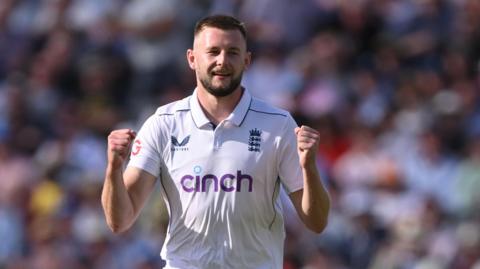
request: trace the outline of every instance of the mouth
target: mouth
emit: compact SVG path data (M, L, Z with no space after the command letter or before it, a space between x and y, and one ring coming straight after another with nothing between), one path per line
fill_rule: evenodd
M212 71L211 74L212 76L217 77L228 77L232 75L230 72L222 71Z

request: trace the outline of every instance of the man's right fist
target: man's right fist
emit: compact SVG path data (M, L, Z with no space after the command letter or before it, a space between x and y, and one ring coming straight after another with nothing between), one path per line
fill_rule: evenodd
M115 168L121 168L126 160L130 151L132 143L136 136L136 134L133 130L129 129L121 129L112 131L108 137L108 163Z

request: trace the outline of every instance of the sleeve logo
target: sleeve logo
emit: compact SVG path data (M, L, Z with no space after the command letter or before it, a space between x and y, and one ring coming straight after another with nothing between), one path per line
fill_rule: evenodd
M138 155L142 147L141 142L140 140L135 140L134 143L133 148L131 154L131 155L135 156Z

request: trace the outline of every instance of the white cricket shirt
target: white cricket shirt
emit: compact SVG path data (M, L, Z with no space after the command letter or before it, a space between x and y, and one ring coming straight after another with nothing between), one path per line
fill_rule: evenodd
M146 120L138 134L133 146L129 165L142 169L159 178L162 195L167 205L170 217L166 240L160 254L167 262L166 268L179 268L183 269L196 268L208 269L221 268L274 268L279 269L283 267L283 250L285 234L281 203L278 198L280 185L289 193L303 188L303 180L296 149L295 122L288 112L273 107L253 97L245 89L240 101L232 113L214 129L200 107L195 90L191 96L158 108L156 112Z

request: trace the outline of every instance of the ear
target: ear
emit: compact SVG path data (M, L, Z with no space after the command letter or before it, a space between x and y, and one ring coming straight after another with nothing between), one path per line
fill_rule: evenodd
M195 70L195 57L193 51L193 49L188 49L186 53L187 60L190 68L193 70Z
M250 65L251 61L251 52L247 51L244 61L245 67L245 69L248 69Z

